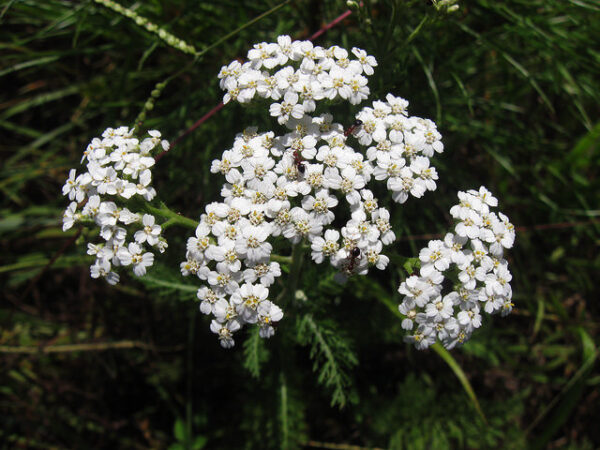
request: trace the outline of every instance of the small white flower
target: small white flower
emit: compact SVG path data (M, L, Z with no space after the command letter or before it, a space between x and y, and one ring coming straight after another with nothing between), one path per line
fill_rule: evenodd
M258 318L258 310L261 304L266 301L269 291L266 287L260 284L254 285L245 282L237 292L232 295L231 300L236 306L236 310L244 322L253 324L257 322Z
M255 283L258 279L263 286L267 287L273 284L275 277L281 276L281 269L279 263L275 262L267 263L266 260L257 263L244 271L244 280L248 283Z
M218 335L220 344L224 348L232 348L235 344L234 340L232 336L234 332L238 331L240 329L240 325L236 320L231 320L224 324L217 321L216 319L211 322L210 328L212 332Z
M406 336L404 339L406 342L413 343L417 349L421 350L426 348L435 343L436 336L434 328L423 324L419 326L414 334Z
M322 189L315 193L314 197L310 195L305 197L302 201L302 206L307 212L312 212L317 221L324 225L330 224L333 220L335 216L333 212L329 210L338 204L337 198L329 194L328 189Z
M130 243L127 248L123 247L118 251L117 255L121 265L125 266L132 265L134 274L137 276L142 276L146 274L146 268L152 266L154 261L154 255L149 252L144 252L141 246L136 243Z
M443 320L447 319L451 317L453 312L453 302L451 298L438 296L438 297L431 300L431 302L426 305L425 312L428 318L429 318L435 322L439 322Z
M258 322L260 325L259 335L263 338L268 338L272 337L275 331L273 325L274 324L279 321L283 318L283 313L281 309L276 305L269 301L264 301L259 305L258 310Z
M476 304L473 308L464 310L458 313L457 320L458 318L458 323L468 331L470 331L474 328L480 328L482 319L479 313L479 308Z
M255 226L249 225L242 228L242 236L236 241L235 248L237 253L252 262L257 262L266 258L268 258L272 250L272 244L265 242L269 235L269 228L264 226Z
M298 94L288 90L284 96L284 101L281 103L273 103L270 107L270 112L271 116L276 117L279 124L283 124L292 118L300 119L304 114L304 107L300 104L298 104Z
M82 216L80 213L77 213L77 202L71 202L65 211L63 215L63 232L73 227L74 224L80 220L81 220Z
M434 269L441 272L446 270L449 266L451 260L448 250L443 241L437 240L433 240L428 242L428 246L420 251L419 258L422 263L421 270L424 276L431 272Z
M148 214L144 214L142 221L144 228L140 230L135 233L134 238L139 244L146 242L148 242L148 244L153 246L157 244L161 233L161 227L155 223L155 217Z
M197 290L197 297L201 301L199 309L204 314L209 314L214 313L213 307L216 302L223 297L223 293L219 294L213 290L205 286L202 287Z
M353 47L352 52L357 58L361 68L363 72L367 75L372 75L374 72L373 67L376 67L377 65L376 59L372 56L367 55L366 51Z
M119 275L111 270L111 266L108 260L104 259L97 259L96 261L90 268L91 278L105 278L109 284L114 285L118 283L119 279Z
M311 256L314 261L319 264L322 263L325 257L331 258L338 252L339 248L339 243L338 243L340 235L338 231L334 229L329 229L325 231L324 238L320 236L314 238L311 243L311 247L312 251Z

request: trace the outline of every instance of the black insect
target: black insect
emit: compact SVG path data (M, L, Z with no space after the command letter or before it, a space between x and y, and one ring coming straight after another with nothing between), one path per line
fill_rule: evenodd
M353 124L344 131L344 136L347 137L351 134L355 132L363 123L361 120L356 120Z
M360 257L361 253L360 248L356 247L354 247L350 252L350 260L348 266L348 272L352 273L355 267L357 259Z
M305 163L300 155L296 149L293 153L294 161L294 162L299 173L302 175L305 173L306 169Z

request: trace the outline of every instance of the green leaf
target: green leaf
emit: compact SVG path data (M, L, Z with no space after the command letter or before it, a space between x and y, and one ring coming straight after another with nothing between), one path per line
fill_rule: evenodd
M175 437L178 441L182 442L186 441L185 428L184 421L180 418L179 418L175 421L173 433Z
M204 436L197 436L194 440L192 444L192 449L194 450L198 450L203 449L208 441L208 438Z

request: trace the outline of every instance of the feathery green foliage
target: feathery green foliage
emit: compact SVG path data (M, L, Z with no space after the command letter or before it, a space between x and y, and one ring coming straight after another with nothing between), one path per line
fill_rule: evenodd
M319 383L332 390L331 406L343 407L351 398L351 393L348 391L351 385L349 371L359 363L356 356L351 349L348 340L338 332L340 327L329 321L323 321L318 324L310 314L301 317L297 325L298 339L301 344L310 346L310 356L313 361L313 371L318 373L317 379Z
M251 374L255 378L259 378L262 366L269 359L269 351L263 339L259 335L259 329L255 327L247 332L248 335L243 344L244 350L244 366Z

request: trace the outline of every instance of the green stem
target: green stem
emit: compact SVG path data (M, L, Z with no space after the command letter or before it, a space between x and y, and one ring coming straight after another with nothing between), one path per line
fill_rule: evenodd
M163 230L173 225L178 225L192 229L196 229L198 225L198 221L188 218L182 215L171 210L161 201L160 207L155 207L147 203L144 203L143 208L150 213L161 217L168 220L162 224Z
M194 353L195 331L195 325L197 314L194 307L194 310L189 319L187 351L187 373L186 388L187 392L186 407L186 424L185 445L186 449L192 449L192 431L193 409L192 401L193 397L192 393L193 386L192 377L194 366Z
M418 35L422 28L427 22L429 18L430 17L426 15L417 26L411 33L408 37L403 44L403 45L407 45L408 44Z
M288 399L286 378L283 368L280 373L280 409L281 431L281 449L289 449L289 437L288 414Z
M303 250L301 244L297 244L293 246L292 250L290 271L288 281L288 293L291 302L295 298L295 294L297 289L302 264L303 260Z
M271 260L280 261L289 264L289 273L287 282L275 300L277 304L282 304L287 297L291 303L294 300L300 274L300 270L302 263L303 255L302 251L303 249L302 244L297 244L292 247L292 256L283 256L271 254Z
M271 260L277 262L287 264L292 264L293 260L291 256L284 256L275 254L271 254L270 257Z
M163 230L169 228L169 227L177 224L176 220L172 219L168 219L167 221L162 224L161 225L161 226Z

